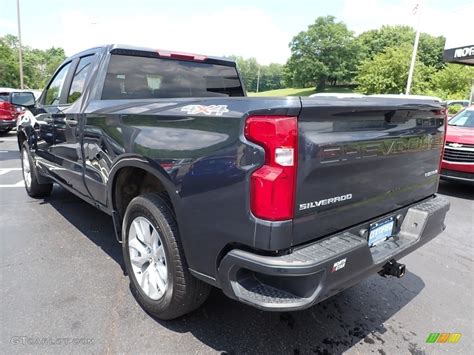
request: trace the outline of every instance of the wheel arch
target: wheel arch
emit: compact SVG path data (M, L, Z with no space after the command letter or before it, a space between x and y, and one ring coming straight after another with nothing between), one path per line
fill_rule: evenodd
M17 141L19 150L21 151L23 143L26 141L27 141L27 136L24 130L20 127L18 127L17 134Z
M113 216L117 239L121 242L122 238L122 221L126 206L118 206L117 195L117 183L120 183L120 178L129 171L138 172L142 172L155 179L160 184L156 186L158 192L166 192L169 197L171 207L178 221L180 198L174 183L166 172L159 164L154 161L138 155L130 154L120 158L113 166L110 172L107 187L107 194L108 208L112 216Z

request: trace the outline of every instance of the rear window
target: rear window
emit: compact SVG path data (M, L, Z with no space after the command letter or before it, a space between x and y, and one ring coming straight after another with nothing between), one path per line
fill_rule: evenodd
M139 99L162 98L198 97L244 96L236 67L198 62L122 55L111 55L101 99Z
M0 102L8 102L9 100L9 93L0 93Z

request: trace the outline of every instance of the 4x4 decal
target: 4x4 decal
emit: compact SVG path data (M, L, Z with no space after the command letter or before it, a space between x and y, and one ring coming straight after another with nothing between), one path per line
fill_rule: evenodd
M220 116L224 113L229 112L228 107L227 105L188 105L181 108L181 111L187 112L189 114L202 114L210 116L211 115Z

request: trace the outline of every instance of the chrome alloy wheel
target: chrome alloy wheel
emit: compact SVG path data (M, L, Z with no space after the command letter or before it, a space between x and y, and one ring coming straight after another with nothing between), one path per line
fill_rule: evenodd
M31 187L32 175L30 163L27 150L23 148L22 154L23 172L23 176L26 186L29 189Z
M168 274L166 257L162 241L159 234L148 219L140 216L135 218L131 224L129 229L128 242L129 255L134 275L142 290L150 299L157 300L162 298L166 291L168 283Z

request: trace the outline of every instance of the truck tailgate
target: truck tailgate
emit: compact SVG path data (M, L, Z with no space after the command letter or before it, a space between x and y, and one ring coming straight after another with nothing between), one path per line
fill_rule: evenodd
M299 130L297 182L295 203L294 236L293 243L296 245L325 236L359 223L373 219L434 194L438 186L440 157L443 144L445 116L441 106L429 101L408 102L402 99L371 98L341 99L327 97L322 100L317 98L302 98L302 108L298 123Z

